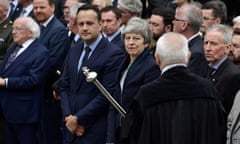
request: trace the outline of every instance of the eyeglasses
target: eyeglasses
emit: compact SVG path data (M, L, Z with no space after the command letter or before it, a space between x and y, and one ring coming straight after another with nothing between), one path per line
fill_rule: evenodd
M175 18L174 21L188 22L186 21L188 20L179 19Z
M19 32L20 31L27 30L25 28L15 27L13 27L13 31Z
M207 21L214 20L216 19L214 18L203 17L203 20Z

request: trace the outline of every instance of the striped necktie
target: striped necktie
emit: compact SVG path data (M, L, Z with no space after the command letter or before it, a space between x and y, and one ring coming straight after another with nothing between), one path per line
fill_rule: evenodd
M22 47L21 45L16 45L15 49L10 55L5 66L5 69L7 69L16 58L17 54Z

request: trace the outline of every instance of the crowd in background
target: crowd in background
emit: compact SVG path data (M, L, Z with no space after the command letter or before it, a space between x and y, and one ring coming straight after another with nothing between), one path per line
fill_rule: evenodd
M214 0L59 0L0 0L0 144L6 144L154 144L238 144L240 140L239 124L240 110L239 102L240 92L240 19L239 1ZM96 72L99 81L126 112L122 114L111 104L94 84L86 81L86 76L83 72L83 67L87 67L92 71Z

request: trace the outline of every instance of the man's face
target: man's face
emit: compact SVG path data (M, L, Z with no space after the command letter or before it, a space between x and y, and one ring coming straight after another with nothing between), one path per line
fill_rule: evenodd
M32 37L32 32L26 27L24 19L16 19L13 25L13 32L12 30L13 38L14 42L21 45L22 44L26 41Z
M220 61L223 58L228 55L229 51L229 44L225 44L223 40L223 36L222 33L215 31L209 31L211 32L207 32L204 39L204 49L205 57L209 63L213 64L213 65Z
M236 62L240 62L240 35L236 34L234 34L232 38L232 47L233 61Z
M3 8L0 4L0 22L4 20L6 18L8 10Z
M200 26L200 31L204 33L205 33L206 29L216 23L217 23L216 18L214 18L212 12L213 14L212 9L202 9L203 22L201 28Z
M38 22L43 23L48 20L48 18L52 16L54 12L55 7L54 5L50 5L48 2L48 0L33 0L34 12L34 14Z
M117 31L118 31L119 28L121 24L121 20L116 18L116 15L111 11L107 11L109 12L103 12L101 13L102 19L102 31L108 36L112 35L113 34Z
M64 10L63 11L64 15L64 19L67 23L68 22L70 18L69 14L70 16L70 12L69 8L70 6L78 3L78 1L76 0L66 0L66 1L64 5Z
M101 29L101 22L98 20L96 12L92 10L80 10L77 16L77 21L79 33L80 34L82 39L88 44L90 44L95 41L100 33Z
M174 32L183 33L183 32L186 28L188 25L188 24L187 20L183 19L183 17L185 14L185 7L180 7L180 8L176 10L175 19L173 21L173 30Z
M128 20L132 18L133 16L131 13L131 12L124 8L120 6L117 8L121 11L122 17L121 16L122 25L127 25L125 24L129 21Z
M158 15L151 15L150 19L149 20L149 24L154 37L154 39L158 39L164 32L165 34L165 26L163 21L163 17Z

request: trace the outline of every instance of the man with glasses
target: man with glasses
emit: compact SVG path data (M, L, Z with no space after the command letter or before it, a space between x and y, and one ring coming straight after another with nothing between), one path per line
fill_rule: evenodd
M211 0L213 1L209 1L203 4L202 9L203 21L202 25L200 29L200 31L204 34L207 28L214 24L224 24L226 22L227 18L227 8L224 2L223 2L219 0Z
M43 88L47 73L48 73L49 53L46 47L38 43L36 39L40 36L40 29L38 25L32 18L28 17L21 17L16 19L13 25L13 30L12 32L14 41L16 45L10 48L4 60L0 65L0 90L1 106L5 122L5 136L7 144L36 144L36 133L37 127L40 121L40 116L41 100L43 96Z
M201 9L193 4L185 4L176 10L175 18L173 21L173 31L176 32L183 34L188 40L189 47L190 53L191 51L191 56L190 60L188 64L188 69L192 72L198 75L203 77L206 75L207 71L207 62L204 56L203 47L203 41L199 33L199 30L202 23L202 16Z

